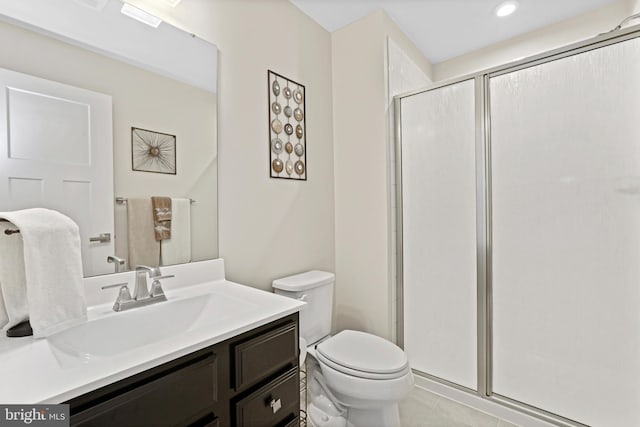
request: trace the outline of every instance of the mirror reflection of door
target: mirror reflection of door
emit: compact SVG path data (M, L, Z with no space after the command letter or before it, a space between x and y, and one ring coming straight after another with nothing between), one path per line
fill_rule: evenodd
M108 274L113 271L113 265L106 263L107 256L114 254L113 237L107 241L89 241L102 234L114 235L113 183L112 101L110 96L13 71L0 69L0 211L9 211L35 207L44 207L57 210L72 218L80 227L84 275Z
M217 207L217 48L207 41L165 23L152 28L121 13L121 0L102 0L98 2L59 0L0 1L0 67L110 96L112 100L112 157L103 157L113 164L109 172L113 185L110 206L114 201L157 196L196 200L191 209L191 261L218 258ZM136 171L132 166L132 127L140 128L176 136L177 174L173 175ZM114 209L103 209L114 216L115 230L110 236L115 248L98 259L100 269L85 267L85 276L115 272L115 264L106 264L107 256L114 255L126 260L128 256L129 221L127 203L115 203ZM88 245L88 239L109 231L88 224L90 231L85 232L84 219L79 219L84 244ZM88 246L90 250L102 248L102 244L96 242ZM88 191L86 186L77 185L78 191ZM95 212L85 217L100 215ZM16 202L17 207L27 206Z

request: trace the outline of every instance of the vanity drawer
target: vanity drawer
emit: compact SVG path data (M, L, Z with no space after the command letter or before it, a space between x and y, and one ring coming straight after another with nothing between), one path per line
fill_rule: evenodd
M268 427L296 425L299 409L299 380L297 366L291 369L235 404L236 422L236 427Z
M170 372L156 374L146 380L120 390L115 390L96 402L90 407L71 416L71 426L136 426L151 425L155 426L196 425L217 425L212 409L216 400L217 364L215 354L209 353L190 361Z
M287 322L277 328L232 346L232 355L235 367L234 372L234 385L236 390L242 389L270 376L284 368L289 364L298 365L298 322Z
M222 427L220 424L220 419L218 418L211 412L205 416L198 419L192 422L184 423L187 427Z

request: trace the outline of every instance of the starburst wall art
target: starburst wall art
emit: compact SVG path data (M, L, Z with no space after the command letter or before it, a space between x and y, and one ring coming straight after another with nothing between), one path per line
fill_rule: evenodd
M132 170L137 171L171 174L176 174L176 136L172 135L148 130L132 127Z

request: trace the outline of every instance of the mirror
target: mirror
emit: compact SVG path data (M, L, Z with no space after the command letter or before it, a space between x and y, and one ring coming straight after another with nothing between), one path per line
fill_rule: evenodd
M91 242L88 247L102 251L96 261L88 262L83 241L106 230L96 229L91 222L98 216L94 212L85 218L73 218L80 226L83 243L83 260L85 276L115 272L116 265L105 260L109 254L128 260L129 254L127 200L160 196L193 200L190 206L190 256L183 260L199 261L218 257L217 203L217 48L208 42L162 22L155 28L135 20L121 12L124 3L118 0L0 0L0 71L9 70L73 88L77 88L110 96L113 150L113 176L108 178L114 190L109 193L113 239L108 247L100 242ZM144 134L144 138L159 138L163 135L175 136L175 173L158 173L134 170L134 149L138 136L136 129L153 132ZM0 210L14 210L38 206L58 208L29 197L22 195ZM62 213L68 200L58 201ZM146 169L138 163L135 169Z

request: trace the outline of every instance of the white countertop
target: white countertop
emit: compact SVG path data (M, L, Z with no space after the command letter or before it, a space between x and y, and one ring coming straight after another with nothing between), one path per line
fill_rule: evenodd
M163 274L177 274L172 286L164 286L167 299L175 301L207 294L218 295L243 301L245 309L207 323L206 327L188 328L184 332L112 355L77 357L61 350L46 339L35 340L31 337L19 338L0 338L0 404L60 403L201 349L220 342L300 310L305 303L225 280L222 259L200 263L200 275L189 272L180 284L179 273L186 273L189 265L163 268ZM86 280L90 288L87 293L87 300L100 303L89 307L88 313L89 321L136 311L138 316L144 319L144 311L165 303L133 309L127 312L115 313L111 309L117 290L107 293L105 297L97 297L100 293L95 291L100 285L130 280L132 273L122 273ZM204 276L214 279L206 282L201 281ZM135 331L136 323L127 326ZM218 270L212 274L211 266ZM110 302L103 302L107 296Z

